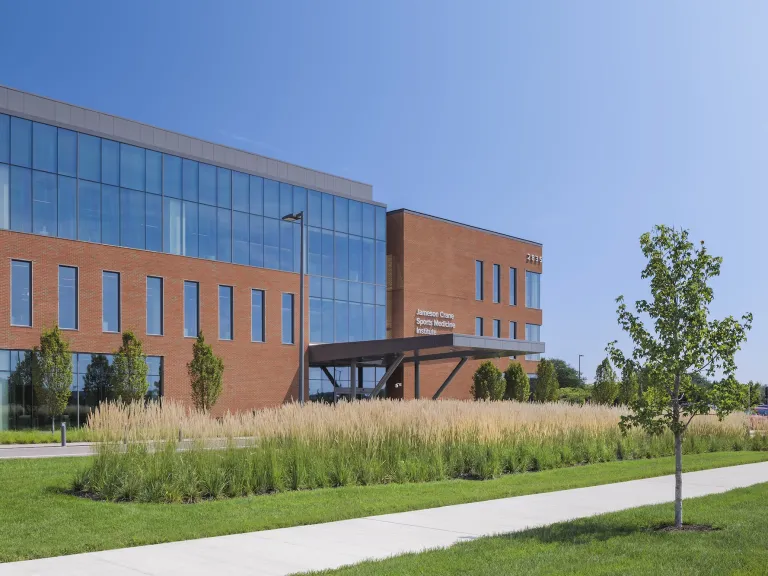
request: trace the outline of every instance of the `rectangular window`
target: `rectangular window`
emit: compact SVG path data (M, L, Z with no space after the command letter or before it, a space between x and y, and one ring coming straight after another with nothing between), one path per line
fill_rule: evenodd
M358 236L362 236L362 203L350 199L348 208L349 216L349 233Z
M541 326L533 324L526 324L526 329L525 340L532 342L540 342L540 332ZM526 356L526 360L540 360L540 354L530 354Z
M57 176L49 173L37 171L33 171L33 233L49 236L57 236Z
M375 207L376 231L376 239L382 241L386 241L386 209L382 207Z
M476 317L475 322L475 335L478 336L483 336L483 318L481 317Z
M280 221L280 236L279 240L280 244L280 270L293 271L294 262L293 243L293 224L285 221Z
M184 255L198 257L198 203L184 201L182 209L183 223L183 232L182 247Z
M10 171L8 165L0 164L0 229L9 229L10 225L10 189L9 185L10 175Z
M80 180L78 183L78 239L91 242L101 242L101 186L96 183Z
M322 223L322 204L321 193L310 189L308 192L308 218L307 216L308 225L314 227L320 227Z
M231 263L232 251L232 237L231 214L231 210L224 208L217 209L217 260Z
M509 321L509 338L512 339L517 339L517 322L513 321Z
M540 290L540 280L541 274L529 271L526 271L526 307L528 308L541 309Z
M78 164L79 178L89 180L93 182L101 182L101 138L83 134L78 134Z
M335 219L334 217L335 225L335 230L338 232L348 232L348 225L349 221L348 210L348 200L340 197L335 197Z
M264 230L264 266L267 268L278 269L280 264L280 221L270 218L264 218L263 226Z
M334 276L337 278L347 279L349 272L348 247L348 235L343 233L337 232L335 235L335 272Z
M249 175L238 172L232 172L232 206L234 210L244 212L249 212L250 209L249 204L250 191L249 190Z
M166 154L163 154L163 195L175 198L182 198L182 163L181 158Z
M291 185L284 183L280 183L279 188L279 194L280 198L279 201L280 205L279 212L279 216L282 220L283 217L294 213L293 208L293 204L292 189Z
M73 177L77 177L77 133L75 132L63 129L58 129L58 174Z
M216 205L216 167L205 164L199 164L199 175L198 179L199 183L199 202L211 205Z
M162 252L163 246L162 221L162 197L152 194L145 195L146 207L146 249L158 252Z
M364 237L373 238L375 235L375 213L374 206L369 204L362 204L362 215L363 225L362 234Z
M497 319L493 319L493 337L496 338L501 338L501 320Z
M322 228L330 230L333 230L334 226L334 197L329 194L322 193Z
M184 281L184 336L195 338L198 336L199 328L199 284L196 282Z
M516 268L511 267L509 270L509 299L510 305L515 306L517 305L516 290L517 292L517 279Z
M12 230L22 232L32 232L32 171L28 169L15 166L11 166L10 173L10 208L11 212L10 224Z
M111 272L103 271L102 317L102 326L103 332L120 332L120 274L115 272Z
M362 281L368 283L374 283L375 281L376 264L375 259L375 242L373 239L363 238L362 245Z
M376 260L375 264L376 274L376 283L382 285L386 285L386 242L382 241L376 241Z
M11 142L10 158L12 164L29 168L32 163L32 123L31 121L15 117L11 117L11 124L10 128Z
M148 335L163 335L163 279L159 277L154 277L148 276L146 287L146 330Z
M483 301L483 262L476 259L475 273L475 296L476 300Z
M4 114L0 114L0 162L5 163L9 163L10 141L10 117Z
M268 217L277 219L281 217L280 212L280 200L279 183L272 180L265 179L263 183L264 209L264 215Z
M120 245L126 247L144 249L146 240L145 220L146 214L145 193L139 191L127 189L120 189Z
M264 237L263 216L251 215L250 218L249 252L250 266L264 267Z
M119 185L119 143L108 140L101 140L101 175L102 183L117 186Z
M146 191L153 194L162 194L162 154L151 150L146 150Z
M33 122L33 168L36 170L42 170L55 173L57 170L57 129L49 125Z
M15 326L32 326L32 263L27 261L11 260L11 324Z
M198 163L194 161L186 159L183 159L182 168L183 196L184 200L198 202Z
M293 319L294 315L293 311L294 305L294 294L283 293L282 296L281 315L282 341L283 344L294 344L294 321Z
M265 324L264 313L264 291L254 289L252 290L251 307L252 316L251 321L251 338L252 342L265 342L264 331Z
M119 188L107 185L101 185L101 192L102 196L101 201L102 205L101 216L102 243L116 246L120 244L120 193Z
M219 286L219 338L223 340L233 340L233 288L230 286Z
M217 168L217 206L224 208L232 208L231 187L231 171L223 168Z
M263 193L264 183L263 178L251 175L249 188L250 192L250 213L256 215L263 215Z
M241 264L249 264L250 259L249 254L249 238L250 218L249 214L238 212L232 212L233 244L233 248L232 261Z
M64 176L58 176L58 237L70 239L75 239L77 235L76 227L77 219L77 180ZM0 228L2 228L2 209L0 206ZM2 200L2 183L0 180L0 203Z
M198 207L199 213L198 238L199 246L199 257L214 260L216 259L217 244L216 229L216 208L200 204Z
M500 271L501 267L497 264L493 264L493 303L500 303L501 285L501 273Z
M59 266L58 307L58 323L60 328L78 330L78 271L76 267L63 266Z
M146 171L145 156L145 149L120 143L120 186L126 188L143 191L145 190Z

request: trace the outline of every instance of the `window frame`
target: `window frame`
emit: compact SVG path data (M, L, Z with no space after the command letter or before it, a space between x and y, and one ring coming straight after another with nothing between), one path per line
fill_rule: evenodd
M475 262L475 301L484 301L484 261L476 259Z
M296 344L295 329L294 325L296 320L295 307L296 295L291 292L281 292L281 345L293 346ZM289 343L285 341L283 318L284 305L283 305L285 296L290 296L291 300L291 312L290 333L291 339Z
M218 321L218 340L223 341L234 341L234 285L217 284L217 299ZM222 297L221 288L229 289L229 313L230 335L229 339L222 337L221 308L221 295Z
M111 334L120 334L122 330L122 282L121 273L114 270L102 269L102 333ZM104 295L104 274L115 274L117 277L117 322L118 326L116 331L104 330L104 310L105 306Z
M501 320L499 319L494 318L492 321L492 337L495 338L501 339L502 338L501 333ZM498 327L498 332L497 330Z
M493 264L492 268L493 274L493 290L492 299L493 303L501 303L501 265L497 264Z
M80 324L79 319L80 306L79 299L79 266L59 264L57 268L58 276L57 296L58 300L57 305L57 322L60 329L70 331L79 331ZM68 268L75 271L75 328L66 328L61 325L61 297L60 292L61 278L60 273L62 268Z
M9 286L10 290L9 313L9 322L11 327L30 328L34 327L34 281L33 262L30 260L26 260L11 258L10 261L10 267ZM13 321L13 266L14 262L24 263L29 265L29 324L15 324Z
M266 321L267 309L266 305L267 299L267 290L263 288L251 288L251 302L250 306L251 314L251 343L266 343L267 341ZM253 340L253 296L254 292L260 292L262 299L262 315L261 322L262 340Z
M200 333L200 328L201 324L200 319L200 313L201 309L200 302L200 285L199 281L182 279L182 301L183 305L182 316L182 332L183 338L192 339L197 339ZM196 334L193 336L188 336L184 333L186 328L186 290L187 284L194 284L196 287Z
M146 291L145 298L145 331L147 336L164 336L164 330L165 326L164 319L164 302L165 278L161 276L146 275L145 286ZM160 281L160 333L149 333L149 309L148 305L149 283L149 279L156 279Z
M510 286L509 288L510 306L517 306L517 281L518 283L517 267L509 267L509 282Z
M483 317L475 317L475 335L478 336L484 336L484 321ZM478 325L480 329L478 334Z

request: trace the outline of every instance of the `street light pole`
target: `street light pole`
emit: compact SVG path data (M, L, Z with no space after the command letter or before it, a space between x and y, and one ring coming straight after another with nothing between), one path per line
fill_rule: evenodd
M299 308L299 384L298 400L300 405L305 404L304 365L304 357L305 353L304 346L304 293L305 275L304 252L304 211L294 214L290 214L283 216L282 220L290 222L298 222L300 226L300 282L299 299L300 303Z
M581 359L584 355L583 354L579 354L578 357L578 361L579 369L578 367L579 373L579 379L580 383L582 382L581 371Z

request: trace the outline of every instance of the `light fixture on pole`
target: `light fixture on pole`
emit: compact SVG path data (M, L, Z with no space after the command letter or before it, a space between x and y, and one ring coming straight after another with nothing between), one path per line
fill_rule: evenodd
M284 215L281 220L288 222L298 222L300 226L300 267L299 322L299 390L298 399L300 404L303 405L305 401L304 370L304 284L304 271L305 267L304 262L304 213L302 211L297 213Z
M584 355L583 354L579 354L578 357L578 363L579 369L578 367L579 373L579 379L580 383L582 383L581 370L581 359Z

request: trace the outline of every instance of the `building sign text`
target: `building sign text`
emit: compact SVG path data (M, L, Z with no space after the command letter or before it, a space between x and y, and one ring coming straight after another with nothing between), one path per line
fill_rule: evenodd
M445 331L453 331L455 328L455 318L454 314L441 311L434 311L418 309L415 316L416 330L416 335L438 335L438 330Z

